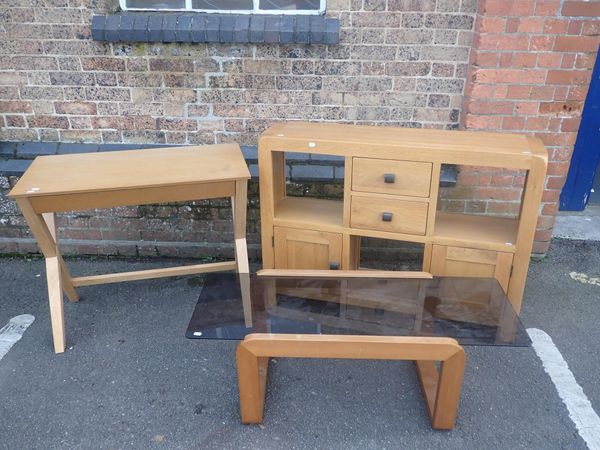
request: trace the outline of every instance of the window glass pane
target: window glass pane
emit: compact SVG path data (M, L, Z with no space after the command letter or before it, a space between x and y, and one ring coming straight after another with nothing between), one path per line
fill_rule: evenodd
M253 0L192 0L192 8L196 9L207 10L253 10Z
M158 9L185 9L185 0L127 0L126 4L128 8L135 8Z
M260 0L259 8L263 10L271 10L279 9L288 10L319 10L320 6L320 0Z

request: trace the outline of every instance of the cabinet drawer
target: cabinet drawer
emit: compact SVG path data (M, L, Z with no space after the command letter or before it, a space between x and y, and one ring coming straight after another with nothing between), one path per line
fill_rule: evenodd
M363 158L353 158L352 181L352 190L357 191L420 197L429 197L431 181L432 163Z
M424 235L426 231L427 218L428 212L428 203L389 199L385 199L373 197L352 196L351 205L351 214L350 221L351 227L374 230L420 235Z

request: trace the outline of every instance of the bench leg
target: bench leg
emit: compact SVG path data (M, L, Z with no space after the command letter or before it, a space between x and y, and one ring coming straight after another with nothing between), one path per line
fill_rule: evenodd
M265 402L269 357L258 357L244 347L239 345L236 354L240 403L241 421L245 424L258 424L262 422Z
M464 350L460 348L452 356L441 362L441 367L440 371L437 370L435 362L430 360L422 361L415 361L416 368L426 403L427 409L433 428L438 429L452 429L455 425L458 409L466 359Z
M466 359L464 350L460 350L451 357L441 362L441 368L439 378L434 414L432 420L432 426L437 429L451 429L455 426L463 379Z

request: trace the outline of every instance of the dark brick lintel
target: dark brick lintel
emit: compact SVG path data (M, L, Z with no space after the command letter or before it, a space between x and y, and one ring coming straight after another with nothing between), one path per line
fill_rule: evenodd
M237 43L270 43L335 44L339 43L340 19L321 16L213 14L186 12L182 13L156 13L125 12L108 16L92 16L92 39L97 41L126 42Z

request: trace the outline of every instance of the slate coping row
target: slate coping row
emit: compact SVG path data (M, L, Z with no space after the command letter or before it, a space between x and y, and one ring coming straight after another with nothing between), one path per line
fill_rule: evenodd
M46 142L0 142L0 176L21 176L36 156L127 150L147 148L161 148L177 146L168 144L97 144ZM292 178L296 181L342 179L344 175L338 176L338 169L343 166L343 158L327 155L311 155L304 153L287 152L286 161L293 164L295 172ZM258 177L258 152L256 146L241 146L242 154L250 166L252 177ZM440 177L440 187L451 187L456 184L458 171L456 166L443 164Z
M156 144L105 144L71 143L49 142L0 142L0 157L20 159L33 159L38 156L49 155L79 153L88 153L93 152L149 148L170 147L174 145Z
M178 13L156 12L158 13L124 12L107 16L95 15L92 19L92 39L98 41L121 42L170 42L193 43L241 43L260 44L264 43L299 44L339 44L340 24L339 19L318 15L271 15L249 14L214 14L187 12Z

